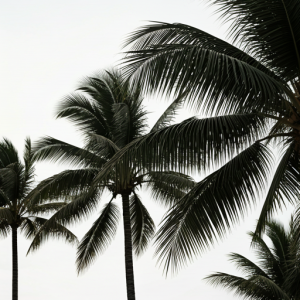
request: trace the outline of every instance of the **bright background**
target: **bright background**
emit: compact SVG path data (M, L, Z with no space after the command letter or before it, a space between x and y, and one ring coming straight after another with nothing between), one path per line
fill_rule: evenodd
M0 97L1 101L0 118L0 137L8 137L16 146L22 154L25 136L30 136L33 141L45 135L51 136L81 146L81 137L68 122L54 119L56 104L67 94L73 91L81 79L98 71L120 63L122 44L126 35L144 24L149 20L184 23L200 28L225 40L225 27L217 18L212 7L208 7L202 1L182 0L122 1L84 0L30 0L8 1L0 0L1 7L0 14ZM83 275L77 276L75 266L76 249L59 241L50 241L37 252L25 257L30 242L19 236L19 299L23 300L108 299L126 299L123 242L123 229L120 225L116 238L108 249ZM174 300L219 299L234 299L233 294L213 287L205 283L202 279L214 271L218 271L239 274L227 260L226 254L236 252L253 259L253 255L250 250L250 241L245 232L254 229L255 221L258 217L261 201L258 201L258 205L231 233L226 239L204 254L174 276L165 277L153 257L154 247L150 248L142 257L134 261L136 292L137 300L170 299ZM11 239L0 240L0 283L1 299L11 299ZM149 111L149 124L153 124L168 104L166 100L158 98L145 100L145 105ZM66 168L66 166L54 166L47 163L38 163L37 168L37 180L39 181ZM143 196L147 207L158 225L164 212L162 208L152 203L145 192ZM75 226L71 229L81 238L95 219L97 214ZM286 225L288 223L289 212L279 216ZM192 112L181 112L178 120L190 116Z

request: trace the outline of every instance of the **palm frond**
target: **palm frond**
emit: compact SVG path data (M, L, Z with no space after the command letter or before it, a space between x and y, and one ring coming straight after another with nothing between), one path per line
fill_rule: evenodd
M34 154L32 148L32 144L30 139L29 137L25 139L25 149L23 157L24 161L24 167L25 165L24 172L24 179L22 185L23 193L26 195L29 191L34 181L34 174L35 170L34 165L35 159Z
M13 215L10 209L2 207L0 207L0 222L4 222L4 221L8 223L8 224L12 222L13 218Z
M0 238L6 238L11 231L11 228L7 221L3 220L1 221L0 222Z
M47 201L52 200L62 199L65 201L69 201L81 193L89 188L89 185L93 180L98 172L98 169L89 168L84 169L72 170L65 170L60 173L46 179L39 183L36 188L32 190L24 200L22 205L24 209L29 209L27 210L35 209L37 204L41 204Z
M178 124L172 125L149 134L141 138L136 139L118 152L104 165L94 181L104 180L108 175L113 165L119 164L131 163L135 167L155 171L160 171L172 169L181 172L188 172L198 170L207 170L212 166L216 167L219 163L231 158L235 153L253 142L260 136L265 133L266 120L255 114L239 114L200 119L195 117L186 120Z
M214 172L203 180L196 184L196 186L172 207L164 219L161 227L158 232L156 241L157 245L156 255L158 255L160 261L165 260L165 271L168 272L170 266L174 272L177 270L195 255L207 248L218 238L224 236L226 229L231 227L232 224L240 221L240 219L250 207L256 195L260 193L263 188L269 170L271 157L268 149L260 143L255 143L247 149L242 152L218 170Z
M85 235L78 246L76 264L78 273L79 273L88 267L95 259L98 254L104 252L104 251L110 243L114 236L115 236L119 219L119 209L111 200L103 209L100 214L100 217L96 220L91 228Z
M78 93L65 97L60 103L57 110L57 118L65 118L69 120L85 134L95 133L96 134L109 137L108 135L110 131L106 120L98 109L98 105L91 101L83 95Z
M65 206L69 202L53 202L49 203L38 205L32 207L28 207L28 209L26 209L26 213L31 214L40 214L38 215L53 213L57 212L59 210Z
M183 93L183 94L177 97L168 107L163 113L157 121L152 128L150 132L154 132L158 130L166 127L170 125L175 119L178 109L179 109L182 107L185 100L184 98L186 93Z
M148 211L142 202L139 196L135 192L130 198L130 216L132 235L132 242L133 250L138 257L145 251L149 244L155 232L155 225Z
M169 171L155 172L149 172L147 178L149 178L149 182L146 181L143 185L150 189L151 197L153 198L162 204L168 206L173 205L185 195L190 190L195 187L195 182L192 177L189 176L182 173Z
M47 229L51 229L57 222L65 226L69 224L77 222L86 217L92 212L96 209L101 193L101 190L94 187L89 189L89 190L76 196L71 202L67 204L63 207L51 217L47 221L43 226L42 230Z
M218 272L208 276L205 278L210 284L224 288L234 291L236 296L242 297L245 299L256 299L263 300L280 299L284 299L288 300L290 299L284 291L279 287L275 285L272 281L265 278L261 276L255 276L250 279L245 279L240 277Z
M16 149L12 143L8 139L4 138L3 139L0 143L0 168L4 168L14 163L20 162L17 150Z
M36 250L44 243L50 238L56 238L61 239L61 238L72 245L79 243L77 238L72 232L62 225L58 223L54 222L51 223L51 227L48 227L44 225L48 222L48 220L43 218L37 217L35 217L33 221L34 225L34 227L39 230L38 231L33 240L28 250L27 254ZM28 237L31 237L30 230L28 230Z
M225 20L231 20L231 36L262 62L277 73L283 78L288 81L300 75L300 60L299 56L300 46L300 31L299 33L300 22L298 16L300 12L300 3L296 0L278 0L270 2L266 1L250 1L245 0L241 1L230 0L213 1L211 2L220 6L219 10L222 14Z
M238 270L240 270L249 278L253 276L260 275L269 278L268 274L259 266L245 257L239 254L235 253L231 253L229 256L230 258L229 260L233 262L236 266Z
M174 91L176 96L186 91L189 105L204 108L210 112L216 111L231 112L240 109L257 109L272 110L277 106L281 107L282 103L281 98L289 89L277 76L252 57L235 47L198 29L182 24L155 23L154 25L147 26L136 32L129 38L128 43L134 42L132 51L128 51L125 60L125 69L129 76L134 76L132 81L136 81L144 87L146 92L157 91L170 93Z
M300 178L298 158L294 150L295 146L292 142L285 151L284 155L283 155L275 173L272 181L262 209L258 220L255 232L259 236L264 230L266 222L270 221L273 214L277 210L282 208L286 201L295 202L296 198L300 191L298 182Z
M84 166L88 167L97 165L99 167L107 161L91 152L59 140L55 139L51 137L43 137L35 143L34 150L35 154L34 155L36 160L40 161L43 160L48 160L54 162L67 163L76 166Z

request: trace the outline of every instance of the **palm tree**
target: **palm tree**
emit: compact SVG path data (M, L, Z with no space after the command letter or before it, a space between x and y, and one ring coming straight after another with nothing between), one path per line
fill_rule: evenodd
M289 230L285 231L283 225L278 222L274 221L267 222L266 227L266 236L271 240L271 246L260 237L252 233L249 234L253 240L253 244L256 255L259 260L257 264L251 261L242 255L235 253L230 254L230 259L237 267L241 271L245 274L245 278L224 273L215 273L205 278L211 284L215 286L220 286L226 289L235 291L235 294L246 299L263 299L267 300L280 299L294 300L299 299L300 295L299 289L300 277L299 258L300 252L299 225L292 218Z
M172 204L194 186L193 180L188 176L178 172L167 171L159 172L154 170L148 171L146 163L142 168L131 168L125 158L117 168L112 167L105 179L98 180L98 176L104 165L108 162L128 144L138 140L144 135L147 128L146 114L142 106L142 100L141 91L137 86L134 90L128 82L123 82L121 73L117 71L107 71L96 76L85 79L77 92L65 98L59 106L57 117L71 120L83 134L85 139L85 148L80 148L47 136L37 143L35 155L38 160L64 161L75 165L77 169L64 171L42 182L36 190L42 199L57 197L63 198L72 196L73 200L50 218L41 229L37 237L38 241L41 234L47 235L47 225L51 228L54 221L64 225L77 221L86 216L95 209L105 190L110 193L110 200L104 205L99 217L80 242L77 254L77 269L79 273L92 263L98 253L102 253L114 237L119 219L119 210L115 202L119 194L122 198L125 251L125 261L127 292L127 296L129 300L135 299L135 295L132 253L132 247L136 255L140 255L147 247L155 231L155 226L151 217L137 192L141 186L147 187L155 199L167 206ZM152 133L168 125L172 120L177 108L181 105L183 99L179 96L169 107L152 128ZM156 158L163 163L164 156ZM32 247L36 247L34 239Z
M12 300L18 300L18 249L17 247L18 229L23 232L26 238L33 238L40 228L48 220L38 215L55 212L67 204L64 202L46 202L40 201L39 197L33 197L31 192L34 181L34 160L30 138L25 139L25 149L23 158L24 163L21 162L16 149L10 141L4 138L0 143L0 237L6 237L11 231L12 235L12 266L13 270L12 279ZM56 237L64 237L68 242L72 243L77 242L77 238L66 228L54 222L52 226L49 230L49 235ZM36 240L36 244L41 244L42 240Z
M132 85L142 86L144 91L179 96L183 96L190 107L201 111L202 116L188 119L182 123L163 128L125 147L109 163L104 166L97 179L105 178L113 164L118 167L125 158L136 167L142 166L147 156L149 168L178 170L200 172L205 171L208 176L196 184L194 188L172 207L165 219L157 237L157 254L160 260L165 261L166 271L171 266L175 271L201 251L208 248L214 241L227 233L227 229L239 221L259 196L265 197L264 202L255 232L260 235L275 211L281 208L287 201L294 203L300 191L299 179L300 129L300 26L300 0L251 1L243 0L211 0L210 3L216 5L224 20L231 22L230 36L233 43L226 42L201 30L184 24L155 22L145 26L130 35L125 46L131 46L124 59L124 73L131 78ZM277 152L282 154L280 160L275 164L269 142L273 142ZM154 160L160 155L164 156L164 164ZM270 174L274 174L271 183L266 182ZM268 192L263 193L269 185Z

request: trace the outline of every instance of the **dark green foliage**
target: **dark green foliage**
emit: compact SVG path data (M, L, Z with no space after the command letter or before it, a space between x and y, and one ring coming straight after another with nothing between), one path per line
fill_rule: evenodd
M272 1L258 0L208 0L209 4L214 4L221 13L221 18L231 24L230 32L231 44L201 30L184 24L159 22L153 22L130 34L125 44L129 48L123 61L123 70L134 86L140 86L145 92L174 95L185 104L201 112L202 119L192 118L181 123L160 129L133 142L119 151L103 168L97 176L98 180L107 178L112 165L120 166L124 160L129 161L133 166L146 167L152 171L171 170L213 173L201 182L171 208L164 221L157 239L159 257L166 262L165 269L177 269L213 243L215 239L223 237L229 227L245 214L258 196L255 191L264 192L270 174L274 173L255 232L260 235L275 211L284 207L286 200L294 204L298 199L299 192L300 118L300 0L276 0ZM281 153L281 158L275 163L268 147L273 141L277 153ZM256 147L260 147L259 155L245 156L247 149L251 152ZM225 177L218 178L224 171Z
M8 234L12 233L12 259L13 263L12 300L18 300L18 255L17 246L18 228L24 234L26 238L32 238L36 235L47 220L38 215L53 213L58 211L67 204L64 202L57 202L50 198L46 201L41 201L40 197L33 190L35 167L34 169L35 158L33 154L30 138L25 139L25 149L22 163L14 146L9 140L4 138L0 143L0 237L7 237ZM50 237L63 238L68 242L72 244L77 242L76 236L66 228L60 224L54 222L48 227L46 236L40 235L34 242L31 247L39 247L44 240Z
M269 247L265 241L254 233L248 234L252 237L254 249L259 260L256 264L243 256L236 253L229 254L230 260L236 265L238 269L244 273L245 277L234 276L224 273L215 273L205 278L214 286L220 286L227 289L235 291L235 294L245 299L262 299L266 300L279 299L295 300L299 298L300 293L299 288L300 277L299 268L299 249L300 245L299 232L299 224L292 219L290 223L289 231L285 231L283 226L277 222L273 221L266 223L266 236L272 241Z
M130 219L131 227L132 247L136 255L140 255L148 246L154 234L155 226L153 221L137 192L140 187L144 186L150 190L153 198L168 207L183 196L187 191L194 187L194 182L191 177L178 172L165 171L159 172L147 170L147 164L141 168L133 166L130 162L125 159L117 166L106 169L106 177L98 180L103 168L130 144L134 143L144 136L147 130L146 114L142 105L141 89L123 81L121 73L117 71L106 71L95 76L86 78L75 93L65 98L58 107L57 117L69 119L83 134L85 145L82 149L50 137L42 138L35 146L35 159L67 162L78 169L64 171L40 183L34 191L34 198L41 202L56 198L69 203L56 213L44 224L36 238L38 241L40 236L47 235L48 227L52 227L55 222L64 225L76 222L85 217L95 210L105 191L111 193L112 199L104 208L92 227L86 234L79 245L76 264L79 272L90 265L98 253L102 253L107 247L114 236L118 222L118 210L114 203L118 195L122 195L122 201L128 198ZM169 107L159 119L151 130L153 134L169 125L184 100L179 96ZM256 127L254 119L253 124L247 125L250 131ZM128 194L132 194L129 201Z

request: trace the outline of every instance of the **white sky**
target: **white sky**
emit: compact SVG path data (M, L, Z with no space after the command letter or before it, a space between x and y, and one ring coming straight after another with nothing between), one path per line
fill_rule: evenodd
M0 0L0 43L0 97L1 101L0 118L1 122L0 137L9 137L22 154L25 136L30 136L34 141L45 134L81 146L80 135L65 121L54 119L55 106L63 96L73 91L81 79L98 71L116 65L121 51L121 45L125 36L149 20L185 23L194 26L225 39L225 30L212 14L212 8L207 8L202 1L157 0L147 1L129 0L125 1L81 0L30 0L8 1ZM59 241L50 241L37 252L25 257L29 244L21 235L19 239L19 300L81 299L85 298L96 299L126 299L122 226L120 226L116 238L104 254L81 276L77 276L75 270L75 259L76 249ZM249 239L245 233L253 229L260 210L256 209L234 230L225 241L218 244L210 251L197 258L177 275L165 278L153 257L153 248L149 249L146 254L134 262L136 293L137 300L170 299L176 300L217 299L236 299L233 295L204 283L202 278L215 271L239 274L227 260L226 254L236 252L253 259L253 254L249 251ZM11 239L0 240L0 283L1 299L11 299ZM146 101L145 104L152 113L149 121L152 125L168 103L159 98ZM64 169L64 167L41 163L37 167L37 179L41 180ZM156 205L144 194L145 202L157 225L164 211ZM95 219L97 214L88 220L74 226L72 230L81 238ZM286 224L290 215L286 213L281 218ZM182 113L180 119L191 114Z

